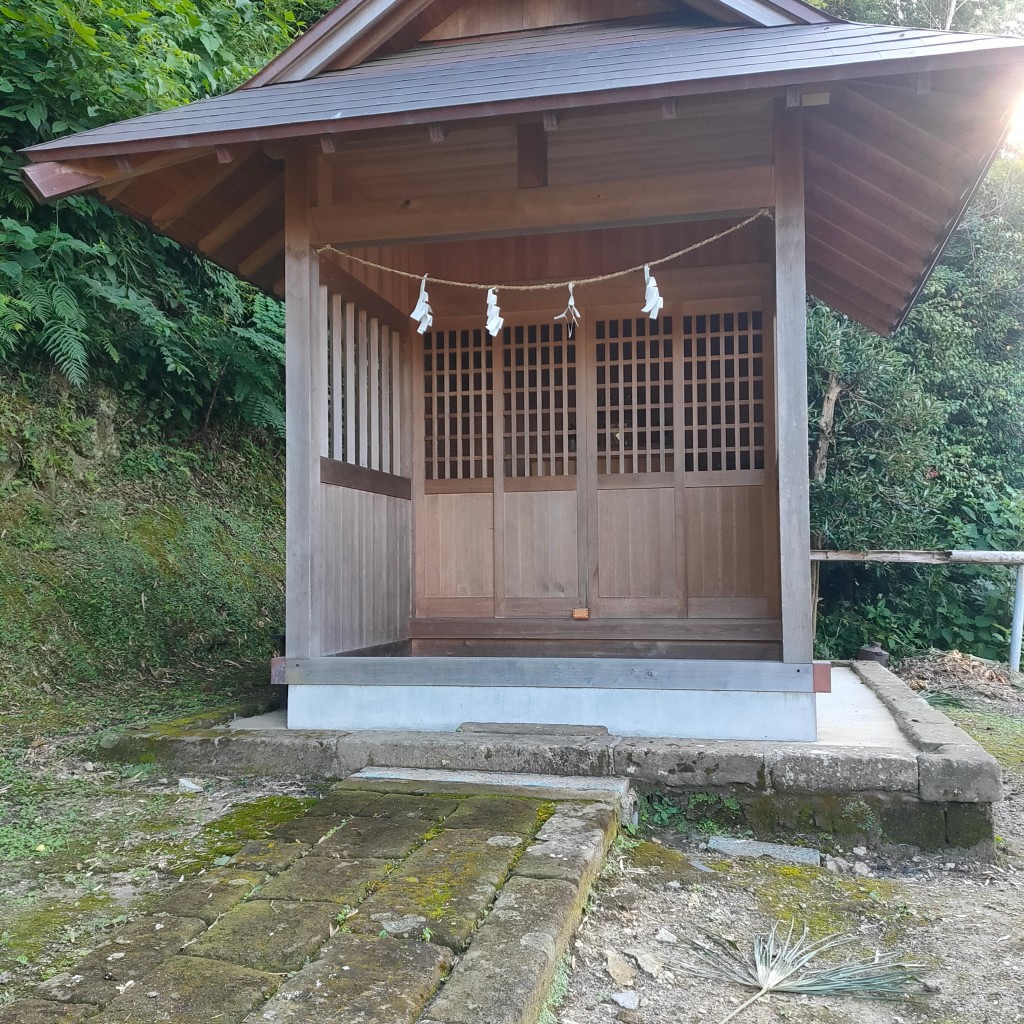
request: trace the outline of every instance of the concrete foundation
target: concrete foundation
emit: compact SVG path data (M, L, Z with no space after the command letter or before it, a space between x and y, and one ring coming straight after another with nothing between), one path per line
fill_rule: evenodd
M103 741L113 757L158 761L184 773L294 775L344 778L364 769L398 768L447 773L517 773L525 775L627 780L638 793L662 793L681 801L696 818L715 818L767 838L780 834L825 833L874 845L903 845L931 849L965 848L982 857L993 853L991 805L1002 798L999 764L976 743L882 667L868 663L834 668L832 693L816 694L818 739L813 742L668 738L577 726L480 725L480 718L502 719L494 702L467 718L475 722L466 731L380 730L337 731L289 728L284 711L204 728L157 728L132 735L119 734ZM565 706L550 716L555 722L582 718Z
M500 722L533 725L549 721L575 721L587 726L602 726L619 735L657 736L669 731L673 736L710 739L809 741L815 738L815 693L735 689L727 690L620 688L442 686L357 684L289 685L288 696L287 726L291 729L313 729L455 731L462 722L487 718Z

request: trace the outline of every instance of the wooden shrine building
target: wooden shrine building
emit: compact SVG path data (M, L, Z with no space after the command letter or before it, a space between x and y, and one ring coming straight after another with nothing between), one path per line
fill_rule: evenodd
M1018 90L1024 40L844 23L796 0L345 0L249 82L231 93L29 148L25 175L41 199L88 192L287 301L287 649L290 727L451 729L466 721L597 724L621 734L763 739L815 738L809 543L805 311L808 292L881 334L900 325L1005 136ZM652 319L643 266L684 249L686 253L650 268L656 279ZM424 273L433 320L412 318ZM486 330L489 285L504 323ZM565 316L570 281L580 318Z

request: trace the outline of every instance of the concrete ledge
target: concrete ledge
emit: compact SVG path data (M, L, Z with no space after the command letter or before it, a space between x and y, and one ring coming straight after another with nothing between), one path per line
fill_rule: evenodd
M887 669L873 662L853 662L850 667L887 707L901 731L920 752L917 756L918 791L921 800L928 802L990 803L1002 800L1002 773L998 762L967 733L917 695L900 679Z
M914 755L893 751L817 746L807 750L795 750L783 747L770 750L766 758L771 788L778 792L824 792L853 793L867 791L880 791L888 793L916 793L918 789L918 765Z
M898 677L886 668L874 662L853 661L849 666L863 683L878 697L890 712L903 735L920 751L933 751L949 744L974 747L983 754L983 750L966 732L955 725L952 721L914 692Z

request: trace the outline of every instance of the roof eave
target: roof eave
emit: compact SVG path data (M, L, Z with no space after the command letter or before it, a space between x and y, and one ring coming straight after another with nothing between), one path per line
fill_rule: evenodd
M32 163L73 161L86 158L182 149L287 140L408 126L535 113L548 110L582 108L648 100L758 90L811 83L822 83L888 75L1020 63L1024 58L1021 48L1005 47L931 56L892 58L845 65L736 75L551 96L484 102L453 107L436 107L351 118L335 118L311 122L203 132L92 144L74 143L75 135L20 150Z
M950 241L963 219L966 212L995 161L1004 148L1013 124L1008 119L999 143L981 167L977 176L965 194L961 203L954 215L946 226L940 239L900 315L892 325L888 333L890 336L902 327L916 304Z

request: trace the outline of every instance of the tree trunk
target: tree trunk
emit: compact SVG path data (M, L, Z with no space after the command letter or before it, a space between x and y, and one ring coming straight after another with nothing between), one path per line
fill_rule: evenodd
M811 478L816 483L823 482L827 474L829 452L833 438L836 407L843 390L838 374L830 371L827 385L822 402L822 411L819 420L819 435L812 468ZM820 585L820 562L811 562L812 635L816 635ZM815 546L821 546L821 537L812 537Z
M820 483L825 479L827 473L828 457L834 431L834 422L837 403L842 391L842 385L836 372L830 372L828 383L822 402L822 411L819 420L819 428L820 432L812 469L812 481Z

